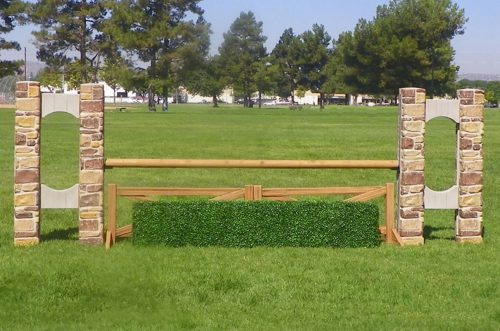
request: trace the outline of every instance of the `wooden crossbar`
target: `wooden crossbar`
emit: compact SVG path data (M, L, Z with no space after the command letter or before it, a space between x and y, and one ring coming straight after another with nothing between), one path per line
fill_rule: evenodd
M389 169L394 170L398 169L399 163L397 160L227 160L205 159L106 159L105 164L106 168L251 168L270 169L274 168L283 169Z
M366 192L345 200L343 201L350 202L362 202L369 201L373 199L378 197L383 196L386 194L386 187L382 187Z
M368 186L366 187L329 187L307 188L264 188L262 193L263 197L277 196L300 195L328 195L359 194L382 188L379 186Z
M117 190L117 194L121 196L142 196L147 195L170 196L197 196L195 195L204 196L217 196L229 193L235 191L240 190L240 188L162 188L140 187L133 188L129 187L118 187Z

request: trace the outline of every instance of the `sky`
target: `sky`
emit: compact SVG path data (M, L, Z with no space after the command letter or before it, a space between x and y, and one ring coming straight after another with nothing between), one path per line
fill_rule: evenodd
M255 15L257 20L263 22L263 34L268 38L266 44L268 51L272 50L285 29L292 28L297 35L311 28L314 23L323 24L330 35L335 39L341 32L353 30L360 17L370 20L374 17L378 5L385 4L389 0L212 0L201 0L200 5L205 11L204 17L211 25L213 33L211 37L211 53L215 54L223 39L223 33L227 31L232 23L242 11L252 11ZM465 9L465 15L469 19L465 27L465 35L456 36L452 43L455 50L455 62L460 68L460 73L500 74L500 23L500 0L455 0L459 7ZM28 61L36 61L35 55L36 51L31 34L32 27L27 26L18 28L4 37L8 40L17 40L23 48L26 47ZM24 57L24 52L2 51L0 55L1 59L20 59Z

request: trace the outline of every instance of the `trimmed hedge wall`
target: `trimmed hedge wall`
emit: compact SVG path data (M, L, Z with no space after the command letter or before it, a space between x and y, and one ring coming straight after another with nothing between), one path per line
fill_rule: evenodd
M133 208L133 242L137 244L161 244L174 247L190 245L200 246L251 247L259 246L318 247L371 247L378 246L380 242L378 227L379 212L377 205L366 203L328 202L318 201L279 202L267 201L256 202L244 201L219 202L195 200L196 201L177 201L137 202Z

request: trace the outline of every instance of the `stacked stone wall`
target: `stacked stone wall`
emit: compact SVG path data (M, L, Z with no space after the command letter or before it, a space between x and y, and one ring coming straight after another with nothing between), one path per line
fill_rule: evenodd
M482 197L483 185L483 142L484 124L483 120L484 102L485 100L483 91L471 89L464 89L457 92L460 102L460 108L459 151L458 155L459 171L459 208L456 218L456 240L459 242L482 242L482 223L483 201Z
M102 85L92 84L82 84L80 92L80 169L79 224L80 242L88 244L103 244L103 198L104 164L104 93Z
M40 224L40 133L41 99L39 82L17 82L16 87L15 139L14 191L14 244L20 246L37 244L39 242Z
M402 88L400 91L400 132L399 153L400 167L398 177L399 184L398 193L398 221L397 225L398 231L405 244L409 245L422 244L424 240L423 235L424 213L424 193L425 183L424 169L425 165L424 150L425 116L425 90L417 88Z

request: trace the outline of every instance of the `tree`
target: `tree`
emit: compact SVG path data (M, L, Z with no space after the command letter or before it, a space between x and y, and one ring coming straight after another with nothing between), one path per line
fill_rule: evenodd
M222 93L227 84L223 70L221 61L219 56L214 56L205 60L203 64L195 71L190 75L190 79L186 81L186 85L189 91L204 96L212 97L213 107L218 107L218 98Z
M262 106L262 95L269 92L274 92L276 89L276 85L277 79L276 70L273 70L272 65L270 57L265 57L258 63L257 70L255 76L255 84L258 94L258 104L260 109Z
M259 69L259 64L266 55L266 49L263 45L267 38L262 33L262 22L257 22L253 13L250 11L246 13L242 12L238 18L232 23L228 32L224 33L224 40L219 49L220 56L225 64L225 68L229 82L231 83L236 93L242 93L244 101L244 107L249 107L251 97L256 88L255 82L256 74Z
M353 31L342 34L338 40L339 55L345 65L341 68L344 82L350 88L359 92L378 94L389 94L396 95L400 86L417 86L426 88L430 97L434 94L442 95L450 91L455 80L458 67L453 64L454 52L450 42L455 35L463 34L466 21L463 10L449 0L391 0L388 4L377 7L377 13L373 21L360 20Z
M22 17L25 7L21 1L17 0L0 0L0 34L11 32ZM20 61L14 61L0 60L0 77L18 74L21 63ZM8 41L1 37L0 38L0 50L10 50L8 49L20 50L20 47L18 43L14 41Z
M275 47L271 53L272 58L271 62L277 66L279 77L277 81L280 96L291 97L292 104L295 102L294 97L294 91L298 88L299 70L299 59L301 54L300 45L300 41L298 37L294 35L293 30L290 28L284 31Z
M159 94L163 99L163 110L165 111L169 108L167 103L169 90L178 78L173 72L176 68L178 75L191 61L188 56L203 58L207 54L209 45L208 40L209 26L203 18L203 9L197 5L200 0L181 0L177 1L161 0L153 1L123 0L112 4L112 15L106 25L105 31L119 44L122 49L140 60L133 69L129 77L146 76L148 96L148 106L150 111L156 111L154 96ZM186 19L187 14L194 15L198 18L195 22Z
M39 26L39 30L33 32L38 49L37 58L47 64L53 72L58 71L66 75L70 74L75 80L74 85L78 86L81 83L97 81L99 66L102 61L102 56L107 45L101 30L102 22L108 13L103 0L88 0L76 1L54 0L41 0L31 6L29 13L31 21Z
M48 67L44 68L39 72L36 77L36 81L39 81L42 86L47 87L52 93L56 90L64 88L63 87L63 74L59 71L55 71L51 68Z
M113 90L113 104L116 105L116 90L120 84L120 80L123 79L122 76L123 69L128 67L127 63L120 57L109 57L105 59L104 65L100 74L100 78L106 82Z
M324 109L324 104L325 94L332 92L332 84L326 84L329 76L331 74L332 66L326 67L333 51L332 47L332 39L325 30L323 25L314 24L311 30L305 32L299 36L301 50L299 59L297 62L299 66L299 85L302 89L311 91L320 94L319 103L321 109Z

